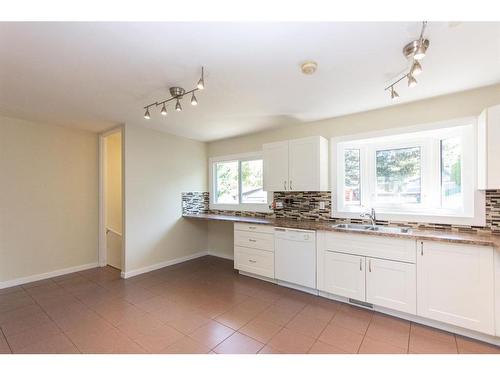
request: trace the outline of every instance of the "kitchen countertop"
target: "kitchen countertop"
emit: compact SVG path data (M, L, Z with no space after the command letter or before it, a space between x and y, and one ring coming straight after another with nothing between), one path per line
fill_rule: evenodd
M214 214L185 214L183 218L222 221L237 223L246 223L268 225L279 227L310 230L319 230L340 232L353 233L364 235L384 236L388 237L409 238L419 240L427 240L487 246L493 246L500 250L500 235L488 234L479 234L454 231L423 230L417 229L413 229L408 233L388 233L336 228L333 227L334 223L326 221L298 220L290 219L268 218L249 217Z

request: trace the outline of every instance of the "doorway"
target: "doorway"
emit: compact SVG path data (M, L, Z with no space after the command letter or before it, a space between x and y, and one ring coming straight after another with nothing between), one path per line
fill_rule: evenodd
M122 150L123 140L122 129L118 128L100 135L100 229L99 260L100 266L110 266L123 271L124 267L123 244L123 154Z

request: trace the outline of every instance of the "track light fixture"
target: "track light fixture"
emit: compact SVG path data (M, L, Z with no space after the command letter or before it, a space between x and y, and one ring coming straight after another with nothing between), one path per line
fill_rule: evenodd
M195 106L198 104L197 98L196 98L194 93L192 94L191 103L194 107Z
M395 101L399 99L399 95L395 90L393 86L392 85L390 89L391 91L391 99Z
M416 86L418 82L414 77L422 73L422 66L420 62L425 56L427 50L430 44L429 40L424 38L424 32L426 28L427 21L422 22L422 26L419 38L409 43L403 47L403 53L406 58L411 60L411 64L409 71L400 73L394 81L383 90L387 91L390 90L390 97L394 100L400 97L395 90L394 86L407 77L409 87L411 88Z
M418 82L417 81L411 74L409 74L407 75L408 79L408 87L410 87L411 88L416 86Z
M204 77L204 68L202 67L201 77L197 84L197 87L188 91L181 87L170 87L169 90L171 97L164 100L155 102L148 105L144 107L145 111L144 118L148 120L152 117L151 116L149 110L150 107L156 107L161 106L161 115L166 116L167 114L167 110L166 106L168 102L176 100L175 111L182 111L181 101L186 94L192 94L191 99L191 103L194 107L199 103L194 93L199 90L203 90L205 86Z

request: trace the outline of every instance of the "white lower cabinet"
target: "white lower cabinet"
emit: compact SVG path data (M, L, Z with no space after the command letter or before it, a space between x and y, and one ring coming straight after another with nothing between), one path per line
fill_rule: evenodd
M417 271L417 315L424 317L491 335L495 335L494 300L494 251L492 247L426 241L418 242Z
M366 269L366 302L376 305L412 314L416 314L416 268L414 264L400 262L381 259L368 258Z
M365 301L365 258L360 256L327 251L324 253L322 270L317 274L321 273L320 289L326 292L362 301Z
M269 226L261 225L250 225L237 223L234 227L234 268L246 272L259 276L270 278L275 278L274 255L274 228Z

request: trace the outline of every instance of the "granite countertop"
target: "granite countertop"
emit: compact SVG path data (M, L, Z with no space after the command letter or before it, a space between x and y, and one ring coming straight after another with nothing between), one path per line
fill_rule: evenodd
M248 217L227 215L213 214L187 214L182 217L193 219L224 221L236 223L246 223L268 225L279 227L310 230L318 230L342 232L354 233L364 235L369 235L404 238L409 238L419 240L428 240L468 244L486 246L492 246L500 249L500 236L492 234L484 234L468 233L456 231L447 231L427 230L413 229L408 233L387 233L381 232L363 231L348 229L334 228L333 223L325 221L316 221L287 219Z

